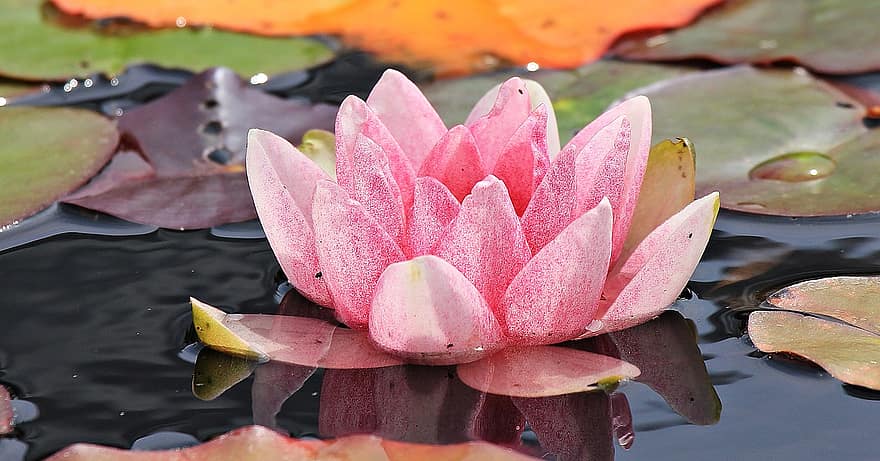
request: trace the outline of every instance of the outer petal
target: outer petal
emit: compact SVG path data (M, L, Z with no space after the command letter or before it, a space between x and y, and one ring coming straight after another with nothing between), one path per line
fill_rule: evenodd
M392 134L408 158L413 169L418 171L431 149L447 130L444 123L426 98L413 82L396 70L388 69L383 74L371 92L366 102Z
M697 265L709 240L719 207L719 195L715 192L695 201L654 230L637 248L630 258L615 272L608 275L605 294L608 300L600 309L600 327L582 336L584 337L616 331L642 323L658 315L679 296Z
M390 265L381 276L373 300L369 325L371 338L382 349L413 362L434 365L443 365L473 361L498 349L501 345L502 337L501 330L489 306L471 282L449 263L436 256L428 255Z
M475 185L473 191L463 202L459 214L439 241L433 253L448 261L472 282L497 314L496 308L509 283L532 256L504 184L492 175Z
M558 343L581 335L596 313L608 269L611 253L612 209L606 198L594 209L582 215L532 258L511 283L504 296L501 307L505 315L501 319L507 339L519 345L546 344Z
M429 253L446 228L459 213L460 203L444 185L436 179L431 177L420 177L416 179L414 202L409 224L410 247L413 255L417 256Z
M481 155L474 138L470 131L465 126L459 125L454 127L441 138L432 149L422 166L418 176L431 176L441 181L453 194L460 202L469 193L475 184L486 176L487 172L482 160Z
M329 286L340 320L352 328L367 328L370 305L377 281L387 266L405 257L397 244L357 201L351 200L337 184L329 181L319 181L315 193L313 211L317 249L323 278Z
M405 228L405 216L400 191L391 171L386 154L380 146L363 134L358 134L350 165L338 177L339 185L348 192L349 197L361 203L365 208L399 244L403 243Z
M404 152L391 133L379 118L365 102L354 96L349 96L344 100L339 109L337 116L335 129L337 162L336 167L338 177L344 176L346 170L351 168L352 159L359 134L363 134L382 147L388 157L389 167L399 187L405 210L411 206L415 172Z
M503 181L507 186L510 192L511 198L518 215L522 215L526 208L534 191L541 182L549 167L550 160L547 153L548 129L548 115L546 106L541 105L531 113L524 123L520 126L502 150L494 169L493 174Z
M248 136L246 166L249 183L258 215L270 244L285 274L298 291L316 303L328 307L334 306L325 281L314 276L320 272L312 223L312 203L316 182L329 177L320 168L285 140L269 132L251 129Z
M530 98L524 82L519 77L513 77L505 82L499 89L493 106L486 114L472 120L470 115L466 124L473 133L485 164L491 172L503 148L516 130L525 120L531 111Z

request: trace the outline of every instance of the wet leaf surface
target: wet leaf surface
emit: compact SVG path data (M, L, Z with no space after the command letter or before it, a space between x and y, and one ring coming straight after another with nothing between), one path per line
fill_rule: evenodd
M776 70L761 71L750 67L742 66L674 78L633 92L647 95L653 104L654 141L686 135L700 154L697 160L696 191L699 196L714 190L720 190L723 208L753 213L792 216L840 215L880 211L880 184L873 173L880 167L880 156L874 155L880 144L880 132L867 130L861 121L865 110L858 102L802 71Z
M199 29L175 27L176 14L170 22L171 29L111 36L84 28L71 28L51 23L43 18L40 6L43 0L1 0L0 5L0 27L4 32L0 38L0 74L10 77L32 80L61 80L72 77L85 77L96 73L119 74L126 66L137 63L150 63L169 68L180 68L198 72L210 67L227 66L247 77L261 73L269 75L303 69L327 62L333 57L333 52L325 45L315 40L306 38L273 38L257 37L205 28Z
M116 148L119 137L115 123L91 111L68 108L37 108L10 107L0 109L0 169L0 227L34 214L87 181L106 163Z
M614 48L613 53L632 59L675 60L695 58L705 58L728 64L748 62L754 63L795 62L824 73L839 74L859 73L880 69L880 50L875 46L880 37L880 30L876 26L876 5L866 2L856 2L844 0L792 0L784 2L760 0L736 0L725 3L698 20L692 25L676 31L626 40Z
M441 74L465 73L495 68L504 62L522 66L532 61L550 68L574 67L601 56L612 42L624 32L646 28L676 27L687 23L706 7L718 0L677 0L660 3L643 0L628 0L610 5L599 1L581 2L570 0L548 3L523 0L503 2L493 0L397 2L382 0L354 2L342 0L307 6L278 1L263 3L259 9L231 2L129 2L66 0L54 0L64 10L93 17L131 17L155 26L173 26L179 17L185 17L188 24L210 24L228 29L274 35L291 35L325 34L340 35L347 45L376 53L385 60L416 65L429 65ZM382 27L376 27L375 18L382 18Z
M296 143L309 128L332 128L336 107L321 104L313 105L299 100L283 100L265 93L244 82L229 69L219 68L204 72L164 97L125 112L119 119L120 130L130 145L113 159L106 169L88 185L63 201L133 221L168 228L201 228L231 222L253 219L256 215L244 172L244 162L247 132L250 128L260 128L272 131Z

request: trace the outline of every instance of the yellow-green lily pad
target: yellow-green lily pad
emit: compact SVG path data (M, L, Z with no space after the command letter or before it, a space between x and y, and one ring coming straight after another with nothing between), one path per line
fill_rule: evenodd
M42 0L0 0L0 75L27 80L61 80L73 77L84 77L97 73L115 75L131 64L148 63L169 68L178 68L198 72L210 67L226 66L247 77L262 74L269 75L308 68L331 60L335 53L326 45L311 38L268 38L216 30L211 28L183 28L139 31L115 36L103 34L87 28L70 28L48 22L41 13Z

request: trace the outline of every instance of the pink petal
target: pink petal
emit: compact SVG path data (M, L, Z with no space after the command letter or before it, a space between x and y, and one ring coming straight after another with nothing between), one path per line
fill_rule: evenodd
M404 256L399 246L359 203L348 198L346 193L335 183L328 181L320 181L317 186L314 199L313 212L317 248L322 276L330 289L339 319L352 328L367 328L370 306L377 280L388 265L403 260Z
M576 393L596 389L598 383L613 382L638 376L639 370L635 366L615 358L569 348L552 346L532 346L530 347L510 347L484 359L458 366L458 376L466 384L482 392L519 397L542 397Z
M449 262L471 281L498 316L497 307L505 290L510 282L531 257L520 223L503 182L492 175L475 185L471 194L463 201L459 214L453 221L432 252Z
M558 125L551 99L544 88L538 82L528 79L523 79L530 97L531 109L533 111L543 105L547 110L546 142L548 155L550 160L555 159L561 149Z
M658 315L669 305L673 303L684 288L697 265L709 240L719 208L719 195L715 192L695 201L666 221L645 238L625 263L615 272L609 274L605 294L608 299L600 308L600 328L588 333L584 337L616 331L640 324Z
M336 135L337 176L344 176L347 169L351 168L358 135L363 134L381 147L387 156L389 167L397 183L405 209L409 209L412 204L415 171L406 155L392 134L373 111L365 102L354 96L349 96L344 100L339 109L336 121L335 131Z
M398 244L402 243L405 229L405 217L400 191L390 169L387 156L381 147L363 134L358 134L350 165L338 175L338 183L348 194L351 199L358 201Z
M449 263L435 256L428 255L390 265L381 276L374 296L369 326L371 339L382 349L396 356L403 357L410 362L437 365L453 364L476 360L498 349L501 345L502 337L500 328L491 310L473 284Z
M433 146L447 131L444 123L426 98L413 82L397 70L387 69L372 90L366 102L388 129L405 153L413 169L418 171Z
M538 186L549 168L549 158L547 152L548 119L547 107L542 105L533 111L522 125L516 131L503 149L495 166L493 174L503 181L509 189L512 201L518 215L522 215L526 208L534 191Z
M329 177L320 168L284 139L265 131L253 129L248 133L246 165L247 175L257 212L271 247L285 274L298 291L317 304L332 307L333 303L326 282L314 276L320 272L315 244L312 219L312 204L316 183Z
M517 129L525 120L531 111L530 98L523 80L517 77L513 77L505 82L499 89L493 106L486 114L474 119L468 118L466 125L472 132L487 169L492 170L503 148Z
M414 202L409 224L410 244L413 256L417 256L429 253L446 228L459 213L460 203L444 185L436 179L431 177L418 177L415 184Z
M467 128L461 125L457 125L451 129L437 142L424 162L418 176L428 176L436 178L449 188L453 195L460 201L468 194L476 183L485 177L487 172L473 136Z
M611 254L612 209L606 198L594 209L584 214L573 222L531 259L511 283L504 296L501 307L504 314L502 322L506 336L515 344L522 345L558 343L579 336L594 317L605 281Z

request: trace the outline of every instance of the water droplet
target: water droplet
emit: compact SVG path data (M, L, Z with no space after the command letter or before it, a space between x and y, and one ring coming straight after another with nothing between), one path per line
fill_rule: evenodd
M237 321L243 319L243 314L227 314L226 319L233 321Z
M88 78L83 81L83 86L87 88L88 88L92 87L94 83L92 79Z
M774 180L790 182L803 182L828 177L836 168L836 163L829 156L815 152L794 152L778 156L763 162L752 169L749 173L750 179Z
M256 85L263 84L267 82L268 80L268 76L264 73L257 73L250 78L250 83Z
M175 24L178 28L182 28L187 25L187 21L185 17L181 16L180 16L175 19Z
M7 99L3 97L0 97L0 106L5 106L7 103Z
M484 351L484 347L482 346L476 346L474 349L474 350L479 352Z
M528 63L527 62L526 67L527 71L534 72L540 69L540 65L536 62L532 61Z
M602 329L604 325L602 321L597 319L593 319L585 328L586 331L592 332L596 332Z
M123 416L125 415L125 411L120 411L119 414L119 416Z

